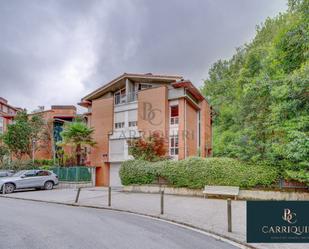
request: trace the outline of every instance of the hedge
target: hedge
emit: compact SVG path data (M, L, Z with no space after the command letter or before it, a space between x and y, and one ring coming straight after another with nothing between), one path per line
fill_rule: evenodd
M167 180L169 184L175 187L185 187L195 189L203 188L206 185L215 185L238 186L245 188L249 188L257 186L269 186L277 180L279 176L277 169L271 166L265 165L256 165L245 163L235 159L227 158L208 158L192 157L187 159L178 161L173 161L169 160L156 162L149 162L138 160L131 160L123 162L120 171L120 176L123 185L138 184L151 184L161 177Z

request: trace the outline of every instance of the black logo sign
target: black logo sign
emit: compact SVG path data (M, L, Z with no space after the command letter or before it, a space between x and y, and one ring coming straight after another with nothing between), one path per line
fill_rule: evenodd
M247 243L258 243L262 242L267 243L309 243L309 201L247 201Z

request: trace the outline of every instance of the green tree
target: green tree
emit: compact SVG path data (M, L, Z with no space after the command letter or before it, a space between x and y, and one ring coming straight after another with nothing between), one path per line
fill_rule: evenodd
M19 160L24 156L28 155L32 160L34 152L40 149L40 145L39 145L41 137L42 132L44 128L44 122L41 116L37 115L33 115L29 117L25 111L20 111L14 119L14 123L9 125L7 132L3 136L3 141L6 145L11 153Z
M92 135L95 129L87 127L87 124L80 119L76 119L75 121L70 123L66 123L62 132L60 133L62 138L62 141L58 143L59 146L63 146L67 145L72 146L75 150L74 156L75 156L76 161L77 165L81 165L82 149L83 146L93 146L97 143L93 140Z
M5 145L1 145L0 143L0 165L4 163L4 161L5 157L9 155L9 151L7 147Z
M305 177L309 175L309 165L308 161L309 155L308 143L309 135L309 46L309 0L289 0L288 5L288 11L273 18L267 18L263 24L257 27L256 35L252 42L236 50L235 56L228 60L218 60L209 71L209 77L204 83L202 90L204 94L210 101L217 115L214 118L214 155L231 157L253 161L267 161L279 167L282 175L296 176Z

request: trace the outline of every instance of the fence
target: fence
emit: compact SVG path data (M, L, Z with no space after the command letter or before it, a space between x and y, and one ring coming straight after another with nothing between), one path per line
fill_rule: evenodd
M56 167L52 169L53 172L58 175L59 179L59 181L70 182L91 182L92 180L92 168L86 167Z

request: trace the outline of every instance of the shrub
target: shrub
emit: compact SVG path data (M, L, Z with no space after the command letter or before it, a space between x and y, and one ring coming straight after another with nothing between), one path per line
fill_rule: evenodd
M158 178L158 168L154 165L157 163L151 163L147 161L137 160L130 160L123 163L119 173L121 178L121 180L124 185L137 184L150 184Z
M158 161L164 159L166 153L165 142L164 137L158 132L153 132L149 137L145 138L141 138L130 140L128 140L130 154L136 159L139 160L154 161Z
M123 162L120 172L120 176L124 185L135 184L149 184L154 182L159 177L166 179L170 184L176 187L202 188L206 185L216 185L239 186L245 188L254 187L258 185L265 186L269 186L278 179L278 172L276 168L266 165L260 165L246 164L238 160L229 158L208 158L193 157L179 161L173 161L147 162L139 160L134 160Z

